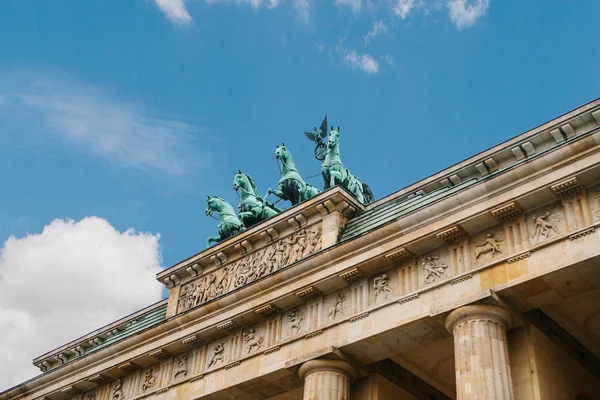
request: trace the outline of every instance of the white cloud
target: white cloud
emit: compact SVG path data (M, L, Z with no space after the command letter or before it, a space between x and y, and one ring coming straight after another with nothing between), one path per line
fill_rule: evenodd
M363 37L364 45L367 46L371 40L378 36L379 35L388 31L387 27L382 20L381 20L374 22L372 29Z
M167 18L174 23L180 25L189 25L192 21L192 19L186 8L184 0L154 0L155 3Z
M453 23L460 29L466 28L474 25L479 18L486 14L491 0L448 0L449 15Z
M0 347L2 358L0 365L0 391L30 378L40 372L30 363L33 358L153 303L161 299L161 285L155 280L155 274L160 271L161 256L158 235L136 232L131 229L120 233L105 220L95 217L88 217L76 222L69 220L55 220L45 227L41 233L20 238L10 237L0 249Z
M352 50L345 55L344 60L351 68L360 70L369 74L377 74L379 71L379 64L371 55L367 54L357 54L357 51Z
M206 154L199 154L195 136L199 132L196 127L175 119L160 117L139 102L124 100L101 87L88 84L61 73L31 70L3 74L0 78L0 93L5 95L8 100L5 104L0 104L0 117L5 123L10 122L18 133L27 132L32 136L41 134L62 140L76 146L80 151L104 158L117 165L157 171L169 174L182 174L188 172Z
M309 20L310 6L309 0L293 0L293 6L297 13L300 19L306 22Z
M334 3L339 6L344 6L350 8L351 11L356 13L361 11L362 5L362 1L360 0L334 0Z
M415 0L397 0L397 1L394 7L394 13L399 17L404 20L409 14L414 7L415 5Z

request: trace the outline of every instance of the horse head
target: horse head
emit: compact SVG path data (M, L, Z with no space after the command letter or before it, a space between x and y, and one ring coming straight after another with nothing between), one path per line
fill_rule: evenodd
M239 170L234 174L233 188L237 191L241 188L243 192L253 195L258 197L258 191L256 185L251 177Z
M328 137L328 149L332 149L336 148L339 144L339 136L340 128L339 126L336 130L332 125L330 133Z
M291 154L283 142L282 144L277 146L275 151L274 154L275 158L279 160L286 160L289 158Z

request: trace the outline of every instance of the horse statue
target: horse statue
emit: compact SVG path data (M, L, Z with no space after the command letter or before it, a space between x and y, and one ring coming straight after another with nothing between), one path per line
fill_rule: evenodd
M259 196L256 185L250 176L238 170L234 176L233 187L240 196L240 202L238 206L238 211L239 217L245 227L248 228L281 212L282 210L270 203L266 201L263 197Z
M281 161L281 178L278 183L278 189L269 188L264 198L267 198L271 193L283 200L288 200L295 205L311 198L318 194L319 190L303 180L298 171L291 154L284 143L277 147L274 153L276 160Z
M368 204L374 201L374 197L369 187L366 183L361 183L359 179L352 174L342 163L340 153L340 128L335 129L332 125L328 139L327 146L327 152L321 168L325 190L339 184L355 196L357 200L364 204Z
M211 246L211 242L217 243L236 235L245 229L243 225L236 215L232 206L225 200L219 197L213 196L207 196L206 204L205 215L210 216L214 212L219 214L217 229L218 235L207 238L207 247Z

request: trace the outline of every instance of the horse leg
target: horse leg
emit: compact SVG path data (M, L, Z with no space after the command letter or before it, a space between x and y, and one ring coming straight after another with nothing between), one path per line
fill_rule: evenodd
M276 189L269 189L267 193L264 198L266 199L269 194L273 194L279 198L283 200L288 200L287 196L280 190Z
M221 241L222 239L222 238L219 234L218 236L214 236L210 237L207 238L207 247L210 247L211 243L212 242L217 243Z
M331 171L330 174L331 176L330 181L331 179L330 187L332 187L336 185L336 181L341 185L343 185L343 177L341 173L337 171Z

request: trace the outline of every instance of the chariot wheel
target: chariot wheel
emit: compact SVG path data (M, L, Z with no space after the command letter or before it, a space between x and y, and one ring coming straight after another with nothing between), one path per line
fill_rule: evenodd
M316 146L314 151L314 155L317 160L322 161L324 160L327 153L327 147L325 142L321 142Z

